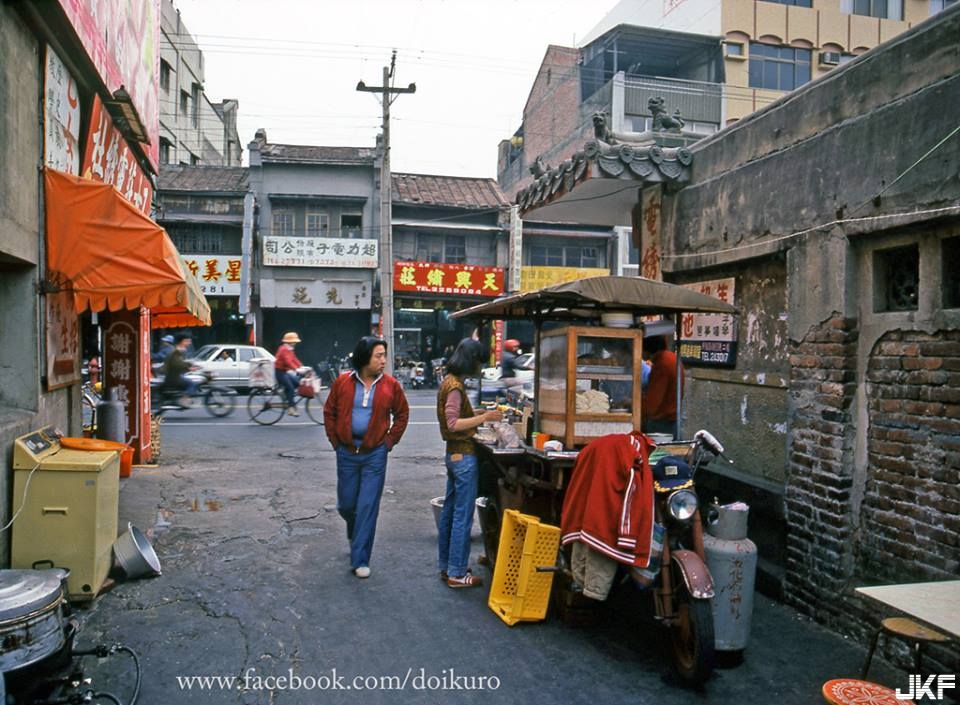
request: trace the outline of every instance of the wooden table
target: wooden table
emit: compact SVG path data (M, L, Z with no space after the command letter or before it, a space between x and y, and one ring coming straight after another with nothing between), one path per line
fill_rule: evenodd
M855 592L895 609L956 638L960 638L960 580L888 585L855 588Z

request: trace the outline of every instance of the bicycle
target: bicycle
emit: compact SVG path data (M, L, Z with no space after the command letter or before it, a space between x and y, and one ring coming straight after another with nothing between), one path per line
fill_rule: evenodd
M287 408L286 397L282 386L276 384L272 386L263 386L252 388L247 403L248 412L252 421L262 425L274 425L285 415ZM294 409L304 408L308 417L317 425L323 425L323 406L330 389L318 383L315 373L311 369L301 380L301 387L305 381L312 386L315 391L315 396L311 397L301 395L298 390L294 397Z
M81 408L82 426L85 432L89 432L92 436L96 431L97 427L97 405L101 400L100 387L100 383L93 384L89 381L83 381L81 389Z

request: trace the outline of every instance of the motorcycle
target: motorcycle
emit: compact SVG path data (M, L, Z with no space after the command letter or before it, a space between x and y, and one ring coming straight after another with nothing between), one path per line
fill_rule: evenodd
M713 580L706 563L699 500L694 483L695 473L717 455L729 461L720 442L706 430L695 433L693 443L665 443L668 454L662 464L668 480L654 468L655 543L663 545L658 557L655 552L648 569L629 569L630 579L614 582L621 587L631 584L652 594L653 618L668 630L673 664L681 680L691 685L701 684L711 675L715 660L715 640L711 600L714 596ZM554 587L554 604L561 616L570 621L587 621L598 603L582 595L582 586L577 583L570 568L571 552L569 546L560 550L557 566L539 569L558 573L559 582ZM621 566L621 573L627 574L626 566Z
M214 376L210 371L193 370L183 376L196 384L195 391L188 395L182 389L163 388L163 376L151 378L151 411L155 416L159 417L170 411L183 411L193 406L181 403L185 395L192 399L201 399L205 409L211 416L222 418L232 413L236 405L236 389L213 384Z

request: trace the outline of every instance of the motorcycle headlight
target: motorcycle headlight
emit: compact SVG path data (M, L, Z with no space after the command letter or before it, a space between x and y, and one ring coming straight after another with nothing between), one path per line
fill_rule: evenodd
M694 515L698 507L698 498L695 492L686 489L677 491L670 495L667 501L667 505L670 516L679 521L687 521Z

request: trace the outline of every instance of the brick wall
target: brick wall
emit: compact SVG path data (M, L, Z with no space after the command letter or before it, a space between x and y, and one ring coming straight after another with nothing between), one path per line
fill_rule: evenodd
M852 414L856 397L858 328L855 321L836 316L810 332L791 354L790 393L792 420L785 494L787 531L785 599L800 610L865 644L884 614L852 592L855 585L954 579L960 572L960 331L952 330L929 334L917 331L889 331L877 341L866 360L867 463L862 483L862 499L857 503L854 452L858 419ZM923 662L933 672L951 672L957 657L954 650L930 648ZM913 657L894 639L884 645L883 654L909 670Z
M861 533L857 572L868 582L912 582L956 578L960 573L960 331L952 330L931 335L913 331L891 331L880 339L872 352L868 366L870 428L868 438L868 472L861 514Z
M856 348L858 333L855 321L836 316L809 333L790 355L790 399L793 412L785 490L787 532L785 595L789 601L827 623L835 623L842 616L843 608L836 596L841 593L851 555L850 546L852 535L851 510L854 431L851 421L851 411L856 389Z

